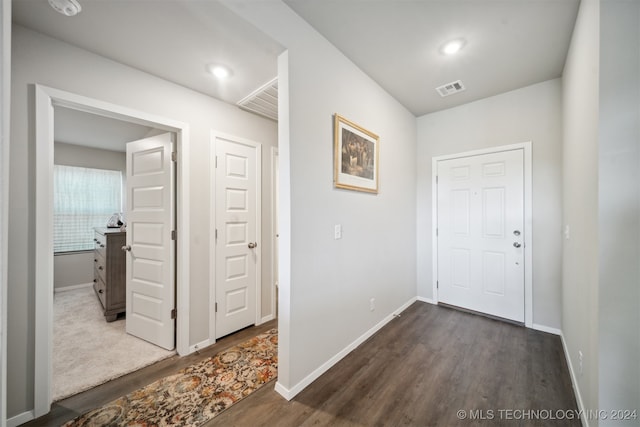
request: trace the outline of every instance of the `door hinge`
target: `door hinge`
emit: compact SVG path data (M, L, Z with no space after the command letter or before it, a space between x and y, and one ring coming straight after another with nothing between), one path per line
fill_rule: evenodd
M171 310L171 319L176 319L177 317L177 309L175 308Z
M218 310L218 304L219 303L215 302L215 311L217 314Z
M437 227L435 231L436 231L435 235L436 233L436 238L439 234L439 230Z
M171 160L174 162L178 161L177 160L177 151L176 153L175 151L171 153Z
M218 166L218 157L216 154L215 159L215 168L219 167Z
M435 181L436 179L436 184L438 184L438 177L436 174Z
M171 233L171 238L172 240L176 240L177 238L177 232L176 230L172 230Z
M436 282L437 288L438 290L439 288L439 281Z

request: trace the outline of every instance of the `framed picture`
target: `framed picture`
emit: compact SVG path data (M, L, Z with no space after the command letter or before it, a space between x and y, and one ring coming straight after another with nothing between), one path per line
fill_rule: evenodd
M378 169L379 137L375 134L335 113L334 130L334 185L338 188L374 193L378 194Z

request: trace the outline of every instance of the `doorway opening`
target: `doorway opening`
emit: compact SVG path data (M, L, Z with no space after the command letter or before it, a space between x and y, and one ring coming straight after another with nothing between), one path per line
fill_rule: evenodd
M120 249L126 243L128 210L127 147L135 142L164 132L157 129L54 105L54 281L52 371L52 401L57 401L174 355L176 351L164 349L127 332L126 301L126 253ZM173 282L172 293L176 290Z
M189 296L188 292L189 274L189 226L188 147L189 141L188 126L184 123L94 99L35 84L36 104L36 261L36 296L35 343L34 416L38 417L49 412L52 399L52 358L54 277L53 272L53 205L54 131L54 107L62 107L149 127L175 134L175 149L177 161L177 171L175 178L177 193L175 204L176 228L181 231L180 238L176 240L175 275L175 307L182 315L175 320L175 341L178 354L188 354L189 316Z

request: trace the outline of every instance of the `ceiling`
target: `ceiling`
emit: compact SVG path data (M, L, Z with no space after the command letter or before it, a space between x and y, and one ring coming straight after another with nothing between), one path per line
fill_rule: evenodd
M136 124L63 107L57 106L54 109L54 141L71 144L122 152L126 152L126 143L144 138L155 132L154 128Z
M381 0L364 2L360 0L283 0L294 10L416 116L452 107L561 76L580 0ZM44 0L13 0L14 22L53 37L213 97L234 104L277 76L277 56L286 49L215 0L79 0L83 11L73 18L57 14ZM233 75L224 81L216 80L204 70L207 63L219 63L231 67ZM459 79L467 89L444 99L434 88ZM439 51L444 42L456 38L464 38L465 46L456 56L446 56Z
M452 107L561 76L579 6L579 0L388 0L366 2L355 0L284 0L288 5L416 116ZM434 88L461 79L467 90L445 98L438 94ZM447 41L463 38L467 43L455 56L441 54L440 49Z
M56 13L45 0L14 0L12 4L14 22L42 33L194 90L234 104L277 76L277 56L285 49L215 0L78 0L83 10L73 18ZM217 80L205 70L209 63L223 64L231 68L233 75L225 80Z

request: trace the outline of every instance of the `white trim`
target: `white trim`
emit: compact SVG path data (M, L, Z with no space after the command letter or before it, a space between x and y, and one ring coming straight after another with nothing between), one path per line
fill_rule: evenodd
M531 327L531 329L556 335L561 336L562 336L562 332L560 329L547 326L534 323L533 323Z
M262 323L261 297L262 279L262 167L262 143L214 130L210 130L210 137L210 218L210 236L214 236L210 240L209 297L209 307L214 307L216 300L216 244L215 231L217 227L216 208L216 147L217 139L223 139L231 142L248 146L256 150L256 177L258 181L256 188L256 238L257 246L255 251L256 257L256 309L254 322L257 326ZM209 310L209 339L211 343L216 343L216 310Z
M417 301L419 301L427 303L434 305L438 305L437 304L434 300L429 298L417 296Z
M35 355L34 378L34 416L38 417L49 412L52 400L51 389L52 368L53 284L53 245L52 241L53 219L52 211L53 199L53 111L52 98L43 87L36 85L35 89L36 103L36 196L35 200L36 208L35 286Z
M34 412L32 411L27 411L10 418L6 420L7 426L8 427L16 427L20 425L35 419Z
M209 159L209 178L210 192L209 196L210 200L209 206L210 224L209 237L210 235L209 266L209 301L208 305L209 309L209 336L208 340L213 345L216 341L216 323L217 311L215 307L216 301L216 247L217 239L215 235L217 226L216 221L216 202L215 198L216 190L216 151L214 130L210 130Z
M261 324L265 323L274 319L275 319L275 316L272 314L265 316L261 318L260 323Z
M533 263L533 234L532 225L533 221L532 214L532 145L530 141L515 144L492 147L460 153L432 157L432 263L433 267L432 281L433 303L438 304L438 294L437 283L438 273L437 269L438 263L437 258L438 254L436 233L437 225L437 165L439 161L449 160L453 159L522 149L524 156L524 233L525 293L524 297L525 311L525 327L532 328L533 322L533 275L532 271Z
M589 423L587 418L585 415L585 409L579 387L576 375L572 364L570 355L569 350L566 343L564 335L562 331L560 331L560 335L567 365L568 366L573 389L575 395L579 413L580 413L580 417L583 427L589 427Z
M83 283L85 284L80 284L62 287L54 288L54 294L58 293L62 293L79 289L92 287L93 283Z
M193 353L197 351L199 351L215 343L210 340L211 339L206 339L189 347L189 353Z
M7 325L8 259L8 224L9 178L10 134L10 116L11 104L10 100L11 86L11 9L12 5L10 0L2 0L0 7L0 44L2 53L0 67L0 115L0 205L0 427L5 427L7 422L7 334L8 330Z
M277 147L271 147L271 196L270 200L271 204L271 217L272 221L271 226L271 243L272 241L271 255L271 316L267 316L270 320L277 317L276 308L276 300L278 289L278 281L275 272L278 268L278 213L277 215L278 209L276 197L277 191L278 176L275 171L279 169L279 152Z
M177 202L177 228L178 232L176 266L177 307L179 315L176 324L176 343L178 355L189 355L189 267L190 263L189 250L190 245L189 212L189 124L52 88L35 84L36 103L36 196L35 311L35 339L34 416L39 417L49 412L51 401L51 367L53 291L52 207L53 133L53 106L61 106L156 128L176 133L177 139L178 164L176 177L178 194Z
M290 389L288 389L279 382L276 383L275 390L277 392L289 401L309 385L365 341L372 336L388 323L405 310L417 300L417 297L413 297L407 302L387 316L374 326L323 364L308 375L302 380Z

